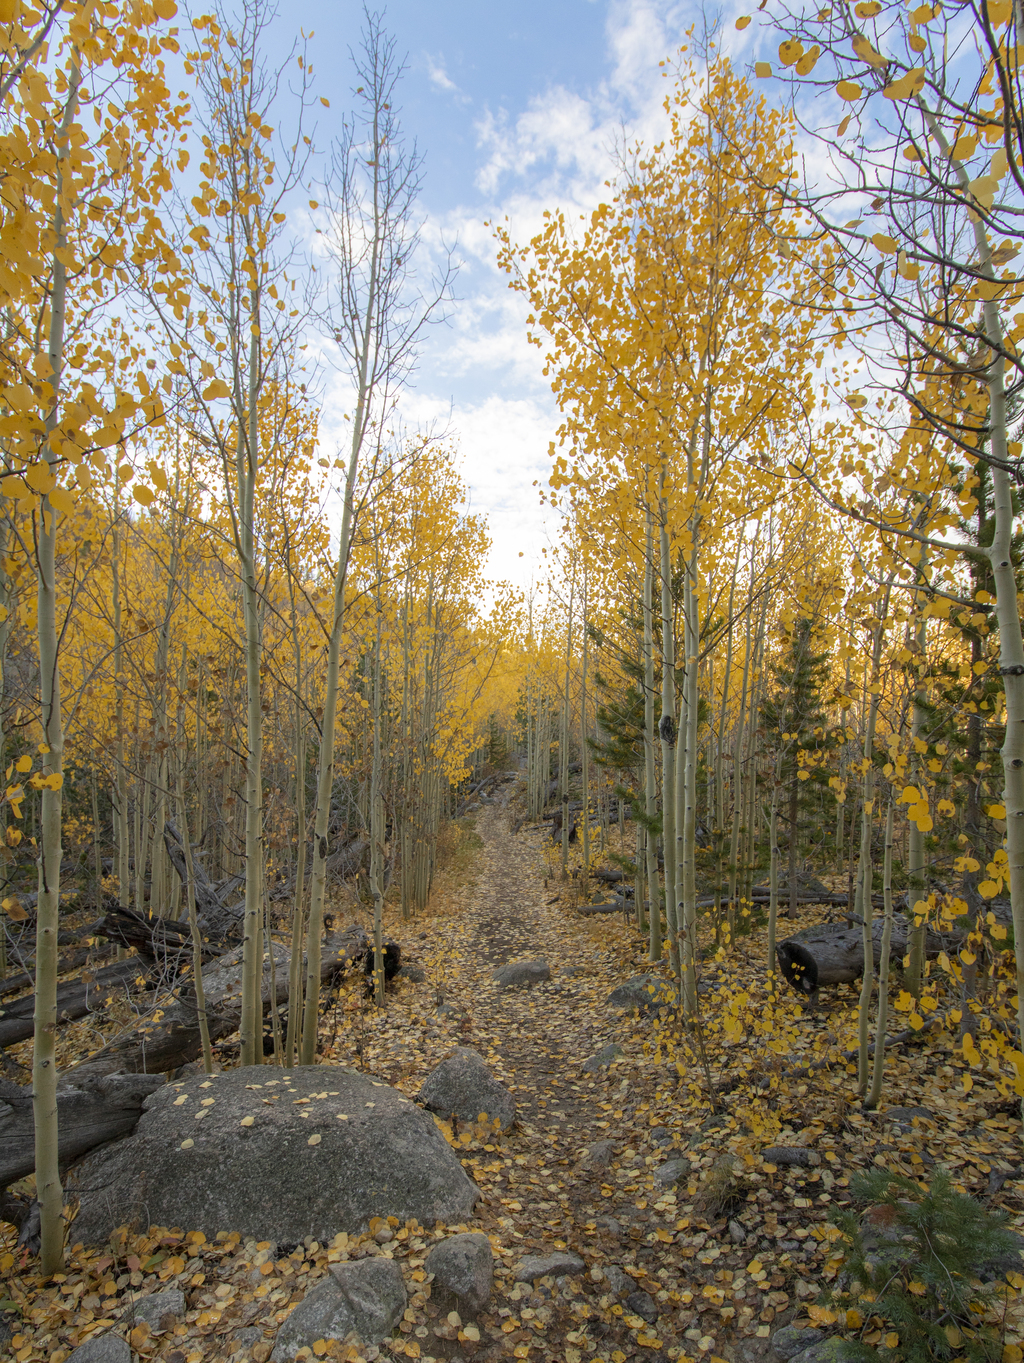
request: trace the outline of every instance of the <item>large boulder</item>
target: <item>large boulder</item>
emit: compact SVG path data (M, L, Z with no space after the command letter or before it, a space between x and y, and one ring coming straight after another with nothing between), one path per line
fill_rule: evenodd
M463 1122L477 1122L482 1116L491 1123L499 1122L501 1131L506 1131L513 1125L516 1115L516 1103L510 1092L492 1076L479 1052L467 1047L458 1047L427 1076L421 1087L419 1097L426 1107L446 1117L453 1113Z
M327 1276L311 1289L278 1330L270 1363L291 1363L299 1349L311 1350L319 1340L343 1341L351 1334L364 1345L376 1345L389 1337L406 1309L407 1296L400 1268L392 1259L372 1258L330 1267Z
M75 1170L80 1206L74 1234L86 1243L103 1243L118 1225L172 1225L213 1235L222 1229L260 1240L299 1241L310 1235L323 1243L341 1231L364 1231L371 1217L392 1215L427 1223L465 1220L480 1195L433 1121L399 1091L339 1066L311 1066L285 1070L270 1067L236 1069L206 1078L200 1075L161 1088L147 1099L135 1134L91 1154Z

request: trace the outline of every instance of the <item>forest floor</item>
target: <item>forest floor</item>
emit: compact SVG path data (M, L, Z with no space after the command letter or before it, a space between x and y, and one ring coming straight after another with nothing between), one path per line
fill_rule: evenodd
M771 997L765 977L762 931L740 939L729 958L708 963L700 984L707 1016L737 1019L731 1033L708 1034L706 1073L671 1020L626 1014L606 1004L611 989L648 968L636 930L611 916L582 918L569 907L577 887L561 881L547 830L528 826L513 836L507 809L497 803L465 823L458 875L443 877L431 910L411 926L394 920L388 927L429 976L424 984L398 983L382 1012L372 1010L354 985L324 1018L323 1059L358 1066L414 1096L427 1073L457 1045L473 1046L517 1099L518 1123L504 1138L446 1130L483 1194L471 1221L456 1228L399 1227L383 1245L372 1235L342 1237L331 1246L244 1243L227 1232L210 1244L187 1227L123 1239L101 1250L73 1247L65 1275L43 1284L9 1238L0 1245L1 1285L16 1363L66 1359L74 1345L113 1328L129 1338L137 1357L179 1363L268 1358L277 1325L332 1260L384 1253L402 1265L410 1306L395 1341L379 1349L325 1348L327 1356L553 1360L704 1359L759 1363L780 1324L812 1323L806 1311L835 1279L838 1261L827 1215L850 1202L849 1177L874 1164L919 1176L936 1163L951 1169L958 1185L1024 1226L1019 1109L982 1076L965 1087L962 1062L948 1040L894 1049L887 1061L888 1086L880 1115L860 1112L843 1049L851 1043L854 996L843 989L814 1013L804 1012L793 994ZM489 1312L454 1326L430 1304L421 1265L435 1238L466 1228L488 1233L495 1253L495 1288ZM169 1287L183 1288L188 1312L167 1329L130 1328L133 1297ZM577 1277L514 1283L520 1257L564 1250L580 1255L586 1270ZM492 972L508 960L545 958L552 979L531 988L498 990ZM772 1164L761 1151L771 1145L807 1148L811 1162L803 1168ZM608 1066L585 1068L587 1060L612 1042L623 1052ZM686 1159L679 1181L658 1182L657 1170L672 1159ZM85 1023L64 1033L62 1050L87 1045ZM633 1281L626 1301L609 1289L617 1268ZM1008 1314L1008 1340L1024 1340L1016 1303ZM809 909L794 928L823 916ZM802 1062L830 1060L808 1073ZM927 1110L908 1118L906 1104Z

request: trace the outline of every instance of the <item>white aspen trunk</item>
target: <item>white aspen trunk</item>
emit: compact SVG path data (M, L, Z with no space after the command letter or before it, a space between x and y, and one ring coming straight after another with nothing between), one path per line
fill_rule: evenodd
M735 941L737 921L737 898L739 891L740 853L740 825L743 800L743 784L742 779L744 730L748 701L753 640L753 586L755 541L751 548L750 571L747 596L744 656L738 712L733 741L732 813L729 852L728 920L730 943Z
M915 999L919 998L923 988L925 947L927 928L924 908L919 912L916 905L925 899L925 872L926 866L925 835L913 821L908 821L907 838L908 899L913 924L910 931L907 985L909 991ZM912 753L911 784L917 784L921 761L913 741L919 738L927 723L925 704L928 694L919 679L913 699L911 723ZM927 619L919 618L916 625L917 647L915 663L925 661L927 647Z
M892 879L894 806L891 793L886 818L883 869L883 890L884 920L880 953L878 987L878 1007L871 1087L864 1104L865 1109L875 1109L880 1101L883 1079L888 1007L888 987L893 919Z
M198 1023L201 1041L204 1071L208 1075L214 1072L202 974L202 940L197 918L195 891L194 868L182 773L179 766L178 775L178 801L180 820L180 829L187 874L186 901L192 951L193 983Z
M240 1063L244 1066L262 1063L262 767L263 735L260 669L262 650L260 601L255 554L255 492L259 463L258 413L260 358L260 301L258 288L250 291L250 338L246 403L247 424L239 422L236 466L239 545L245 641L246 711L245 800L245 895L241 992ZM242 412L241 396L236 387L236 411Z
M657 812L655 738L655 677L653 619L653 584L654 578L652 517L649 503L645 503L645 553L643 609L644 685L644 710L645 810L648 820L654 820ZM660 888L657 865L657 841L649 831L645 840L649 905L649 961L656 962L662 958L661 909Z
M41 500L37 555L37 632L40 672L41 725L44 745L43 774L51 778L41 794L41 841L38 875L33 1061L33 1098L36 1194L40 1209L40 1271L45 1278L60 1270L64 1259L63 1195L58 1158L58 1128L56 1044L60 866L62 859L63 722L60 684L56 565L57 513L45 495ZM81 80L76 56L72 58L63 118L56 140L58 150L55 192L53 270L47 355L53 396L46 420L43 454L55 479L59 471L58 456L50 441L59 421L67 303L66 242L64 171Z
M306 857L306 799L305 786L306 750L303 705L302 649L295 606L294 580L289 570L288 577L291 612L291 622L295 676L294 724L294 761L296 840L297 849L295 870L289 967L289 996L285 1064L287 1068L292 1068L297 1060L302 1001L302 965L304 938L304 900Z
M569 748L571 665L575 574L574 570L570 583L569 603L566 639L563 701L559 749L559 795L562 811L561 847L562 875L563 880L568 878L569 818Z
M667 506L663 493L665 477L663 470L659 477L662 667L662 712L659 724L662 758L662 811L666 922L671 967L676 980L680 980L680 951L675 870L675 817L676 755L677 730L675 704L675 654L671 586L671 564Z
M778 908L778 869L779 857L778 834L778 781L773 780L769 823L770 861L769 885L770 889L767 948L767 966L770 996L774 993L777 979L776 943Z
M863 1095L867 1091L869 1079L869 1010L874 977L874 951L873 947L871 833L874 814L874 783L873 750L881 691L871 691L864 732L863 758L865 762L860 859L855 911L863 923L864 965L860 994L858 1026L858 1091ZM877 685L891 585L891 580L879 605L879 616L870 663L871 686Z
M377 1006L383 1008L385 1000L385 984L383 946L384 924L384 894L382 884L384 825L383 795L381 790L382 778L381 730L382 718L381 675L381 622L378 614L374 659L372 715L373 719L373 746L370 799L370 884L374 908L374 993Z
M589 773L589 750L587 738L588 639L587 632L587 614L588 608L586 568L584 566L583 583L582 628L581 714L580 721L582 800L582 837L583 877L589 879L590 869L590 796ZM637 898L636 907L638 925L643 931L643 905L642 896Z

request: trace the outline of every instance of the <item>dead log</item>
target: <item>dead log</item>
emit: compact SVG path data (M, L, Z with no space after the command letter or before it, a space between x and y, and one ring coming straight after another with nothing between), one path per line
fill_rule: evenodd
M778 944L776 954L782 974L794 989L807 996L816 1005L820 987L851 982L861 977L864 969L863 930L860 926L849 927L839 923L826 923L802 930ZM892 958L899 959L907 953L909 926L905 919L894 919L890 947ZM932 959L942 950L951 948L951 940L929 931L926 935L926 954ZM880 960L884 918L872 922L873 957L876 968Z
M96 1076L117 1073L165 1073L198 1058L201 1053L200 1033L192 988L173 1005L157 1010L140 1024L67 1072L67 1082L78 1083L77 1076ZM238 1030L241 1020L241 963L241 945L202 970L210 1041L220 1040ZM353 964L364 959L369 942L365 931L359 926L326 937L321 960L321 984L330 980ZM282 944L274 944L276 989L274 1001L278 1007L288 999L288 952ZM266 1008L272 1004L269 959L264 962L262 998Z
M137 1124L144 1098L164 1082L163 1076L147 1075L107 1075L79 1081L74 1087L68 1086L58 1091L58 1153L61 1167L65 1168L97 1146L130 1133ZM31 1089L0 1079L0 1186L6 1187L31 1174L35 1167ZM17 1207L7 1208L0 1200L0 1218L7 1219L6 1211L17 1212Z
M240 915L236 910L237 906L228 907L226 900L237 887L237 880L232 876L220 890L212 884L200 862L193 856L194 886L197 919L202 935L216 942L223 942L239 936L241 928ZM188 880L186 859L181 835L173 821L167 819L164 826L164 840L170 861L180 879L183 892L187 893ZM187 924L183 923L182 927L187 937Z
M57 995L57 1025L73 1021L104 1008L112 992L120 989L146 972L145 964L137 958L129 958L58 986ZM14 1044L33 1036L35 998L33 994L0 1007L0 1049Z
M104 959L112 953L114 947L106 946L83 947L58 960L58 974L64 974L85 964L91 959L95 961ZM24 970L0 980L0 999L33 985L35 978L34 971Z

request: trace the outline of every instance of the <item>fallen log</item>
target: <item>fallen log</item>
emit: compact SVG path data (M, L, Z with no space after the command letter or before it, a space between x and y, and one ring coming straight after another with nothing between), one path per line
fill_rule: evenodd
M77 969L88 962L90 958L95 961L106 959L113 951L113 946L82 947L58 960L58 974L65 974L71 970ZM24 970L0 980L0 998L6 997L34 984L35 976L34 971Z
M240 935L241 924L237 906L227 907L226 900L230 893L237 888L237 878L231 877L221 889L213 885L199 860L193 856L194 888L197 921L202 935L213 941L223 942ZM187 895L188 877L184 845L179 831L173 821L167 820L164 825L164 841L171 863L181 882L183 895ZM182 920L181 926L184 936L188 939L188 924Z
M170 1007L159 1008L131 1030L66 1072L66 1082L77 1083L77 1077L121 1073L165 1073L198 1058L201 1053L200 1031L192 987ZM241 1022L242 949L240 945L202 970L208 1027L211 1041L220 1040L238 1030ZM360 926L327 936L322 950L320 980L322 985L364 957L370 940ZM276 990L272 999L269 953L265 953L262 994L264 1008L285 1003L288 997L288 951L282 944L274 944Z
M63 1088L58 1093L58 1157L62 1170L98 1146L130 1133L138 1122L143 1100L165 1081L161 1075L107 1075L81 1081L74 1087ZM35 1167L31 1090L0 1079L0 1186L5 1188L32 1173ZM0 1218L7 1219L4 1204L0 1201Z
M816 1004L820 987L852 982L862 976L864 967L863 928L827 923L804 929L778 944L776 954L783 976L797 992L808 995L812 1004ZM898 959L905 955L908 948L909 926L905 919L896 919L893 924L890 948L892 957ZM930 931L926 935L926 954L933 959L940 951L952 949L952 940ZM876 967L880 961L884 919L878 918L872 924L873 961Z
M121 988L146 973L145 964L137 958L130 958L112 964L82 978L57 986L57 1025L73 1021L104 1008L112 992ZM33 1036L35 998L32 994L0 1008L0 1048L4 1048Z

